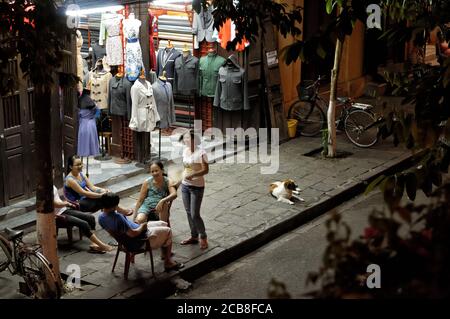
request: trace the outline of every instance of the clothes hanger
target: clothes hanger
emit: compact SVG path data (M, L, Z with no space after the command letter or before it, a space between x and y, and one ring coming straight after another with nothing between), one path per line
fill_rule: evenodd
M172 49L173 47L173 43L172 45L171 40L168 40L168 45L167 43L166 49Z

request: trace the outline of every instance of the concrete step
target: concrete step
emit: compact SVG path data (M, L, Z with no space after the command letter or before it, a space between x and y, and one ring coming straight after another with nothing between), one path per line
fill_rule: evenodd
M12 205L0 208L0 228L8 219L19 217L32 211L35 209L36 199L37 198L33 197L13 204ZM145 169L133 166L126 167L128 168L121 174L110 177L106 174L96 174L89 177L92 182L96 185L100 187L107 187L136 176L145 172ZM113 163L103 164L102 170L107 170L110 165L112 167L117 164Z
M133 193L138 192L141 186L143 181L148 177L148 174L141 173L141 174L133 176L124 180L114 182L110 181L102 186L105 186L112 191L116 193L121 197L125 197ZM1 228L5 228L7 227L17 229L23 229L29 231L28 229L29 227L31 231L35 225L36 219L36 212L34 209L30 211L25 211L20 214L10 217L6 219L1 222ZM33 201L33 208L35 204Z

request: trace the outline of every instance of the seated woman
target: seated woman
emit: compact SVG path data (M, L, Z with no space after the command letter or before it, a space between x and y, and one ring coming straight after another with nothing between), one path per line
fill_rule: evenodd
M81 212L74 209L76 206L66 201L61 200L57 189L55 185L53 185L54 203L55 211L55 215L65 219L67 224L75 226L79 228L83 235L89 238L92 243L90 246L91 252L104 253L112 250L112 247L102 242L92 231L95 230L96 223L95 218L93 215Z
M168 178L164 176L164 165L159 161L151 163L150 172L152 176L147 179L142 185L139 198L137 202L135 210L137 214L134 222L141 224L146 222L149 220L153 221L162 220L170 225L169 218L169 203L177 198L177 191Z
M68 172L65 179L64 188L64 195L68 201L77 206L81 212L95 212L103 208L103 203L101 199L102 195L110 191L109 190L94 186L87 177L83 176L82 169L83 165L79 156L75 155L69 157L67 166ZM120 212L126 215L132 215L134 210L126 210L120 207L118 207Z

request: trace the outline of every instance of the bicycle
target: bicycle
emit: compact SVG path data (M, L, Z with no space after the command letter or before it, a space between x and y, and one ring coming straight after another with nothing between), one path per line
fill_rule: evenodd
M6 227L4 231L4 236L0 234L0 272L8 269L13 276L17 274L24 279L25 284L20 283L20 292L37 299L59 299L61 296L61 288L55 274L52 269L52 265L43 254L39 251L41 246L37 245L30 246L22 241L23 231L16 231Z
M369 104L358 103L347 97L338 97L336 107L342 107L342 111L339 117L335 122L338 130L344 131L348 139L355 145L359 147L366 148L370 147L377 143L378 139L378 128L377 124L378 120L375 115L371 110L373 106ZM288 112L288 118L298 120L297 133L303 136L312 137L318 135L326 126L326 116L321 105L326 105L327 103L319 94L320 83L324 77L319 75L319 78L308 86L304 87L299 84L298 89L300 99L291 105Z

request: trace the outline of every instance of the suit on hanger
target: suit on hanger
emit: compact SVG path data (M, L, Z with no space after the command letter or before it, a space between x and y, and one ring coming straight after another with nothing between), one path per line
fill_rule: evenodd
M215 42L217 39L217 33L214 28L214 19L212 13L213 10L211 6L209 6L206 11L202 7L200 13L194 12L192 31L193 34L196 35L194 43L194 48L197 49L199 48L199 44L204 40L208 42Z

